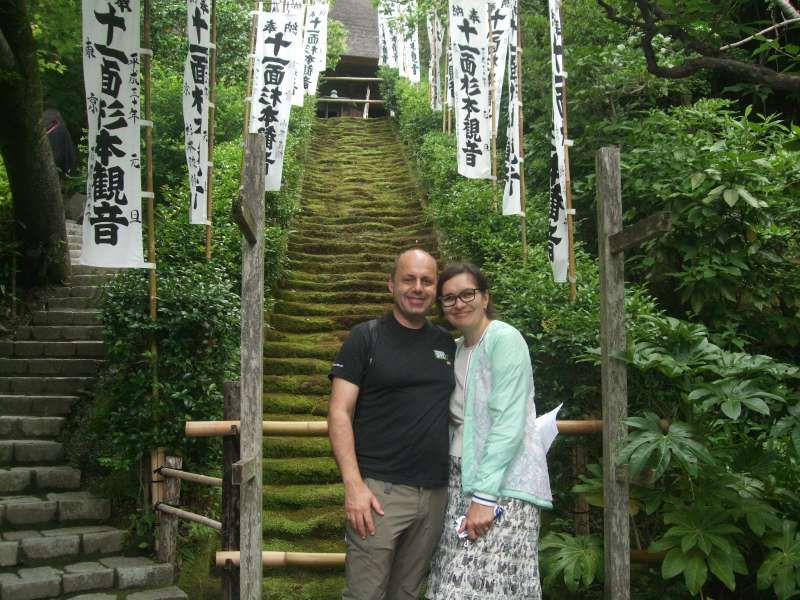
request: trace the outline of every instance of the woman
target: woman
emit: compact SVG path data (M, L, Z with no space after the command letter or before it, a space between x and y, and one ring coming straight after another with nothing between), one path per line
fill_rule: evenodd
M528 347L521 334L512 326L495 319L487 280L476 266L469 264L458 264L447 267L439 277L437 292L440 308L449 323L464 335L458 340L455 360L456 386L450 401L451 427L449 497L444 530L432 563L427 595L429 600L529 600L541 598L538 564L538 539L541 507L552 508L544 445L536 434L533 377ZM498 505L503 512L495 519Z

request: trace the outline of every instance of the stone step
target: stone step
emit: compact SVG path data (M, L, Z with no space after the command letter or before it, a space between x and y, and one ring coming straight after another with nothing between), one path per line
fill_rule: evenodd
M3 534L0 547L4 547L7 554L5 566L42 564L51 561L74 560L79 557L106 556L122 552L127 531L107 526L66 527L54 529L9 531ZM16 554L16 562L10 562ZM6 505L7 511L10 505Z
M16 377L0 377L0 395L46 395L61 396L74 395L78 392L87 388L93 378L89 377Z
M67 286L71 287L102 286L113 278L113 275L109 274L79 274L73 272L66 284Z
M70 287L66 286L62 286L49 289L48 292L50 298L84 297L95 298L100 296L100 287L96 286L74 286Z
M386 288L381 292L349 291L316 292L312 291L305 291L299 292L289 289L285 289L277 292L277 296L282 300L294 303L339 305L348 304L383 304L391 301L390 294Z
M265 362L274 358L310 358L322 360L327 362L329 366L342 344L320 345L308 345L289 342L271 341L265 341L263 352Z
M376 260L339 261L327 262L323 260L299 260L289 259L287 266L290 271L298 271L313 274L317 273L331 275L351 275L364 272L385 273L387 278L391 270L393 263L393 259L384 261Z
M8 469L0 469L0 495L31 493L39 493L53 491L73 491L79 488L81 480L81 471L72 467L63 466L37 466L15 467Z
M311 374L319 374L326 375L330 372L331 366L330 361L313 358L307 358L293 357L291 358L269 358L264 360L263 374L274 375Z
M309 303L280 300L275 303L274 313L282 315L331 316L336 316L343 312L353 315L367 315L371 317L376 317L387 312L391 309L391 304L388 302L377 304L366 304L352 303L345 307L337 304Z
M376 282L382 285L382 290L388 290L387 284L390 270L368 270L346 274L305 271L301 269L294 269L287 271L286 276L287 282L292 285L284 286L289 288L301 281L305 281L314 283L323 282L328 286L327 291L347 290L346 291L364 289L360 286L367 282Z
M348 315L324 316L301 316L274 314L270 316L270 322L271 326L281 331L300 333L310 333L334 331L345 329L349 330L355 324L377 317L380 313L376 314ZM0 386L2 386L2 378L0 378Z
M326 396L330 394L330 382L327 375L316 374L312 375L268 375L264 375L263 388L265 393L278 394L285 394L315 396Z
M283 289L292 291L297 290L308 290L328 292L341 291L347 292L354 290L369 292L376 292L388 293L387 282L388 274L373 280L357 280L341 278L339 282L332 282L323 280L316 278L316 274L305 274L301 272L292 272L287 274L290 278L286 280Z
M28 495L0 496L0 521L3 525L3 530L50 524L102 523L110 517L110 502L106 499L97 497L87 492L79 491L65 491L63 492L51 492L44 495ZM6 540L8 534L2 534Z
M303 222L292 223L297 232L292 239L302 240L307 238L315 239L321 236L331 239L337 239L346 234L351 240L369 239L379 235L381 240L407 236L422 236L431 232L428 227L416 221L403 224L376 222L366 225L358 222L350 223L327 223L310 218Z
M373 231L379 223L392 229L406 227L419 228L420 215L406 216L393 216L367 215L355 213L338 216L333 216L327 215L304 216L298 219L297 227L301 232L306 229L314 230L316 225L331 226L352 226L355 231Z
M41 598L69 598L73 600L117 600L122 597L128 600L188 600L188 596L176 586L170 585L174 578L174 570L171 565L155 562L143 557L110 556L96 560L88 560L56 567L21 568L13 572L0 574L0 600L33 600Z
M16 438L20 439L51 438L57 437L61 432L65 421L65 417L44 417L22 416L12 416L2 415L0 418L0 439L7 440Z
M0 415L58 416L68 415L77 397L69 395L38 395L6 395L0 395Z
M101 324L101 314L99 310L83 309L65 309L61 310L34 311L32 314L32 323L35 325L97 325Z
M0 439L0 465L50 464L63 460L64 451L63 444L52 440L30 439Z
M71 297L67 298L50 298L47 302L47 306L48 310L83 309L90 309L98 307L100 303L99 297Z
M303 253L298 251L290 250L287 255L290 260L294 262L324 263L328 262L339 263L390 263L394 261L396 254L393 252L386 252L382 253L374 252L365 252L349 253L343 252L331 253L327 256L316 253ZM331 272L339 272L335 270Z
M0 341L0 356L8 358L103 358L106 352L105 345L102 341L58 341L54 342L34 341Z
M21 341L101 341L103 338L103 325L70 325L66 326L58 325L35 325L18 327L15 333L16 340Z
M0 358L0 375L7 375L30 376L41 375L86 376L96 374L104 362L103 360L87 358Z
M120 269L113 268L99 267L83 265L74 265L72 268L72 275L112 275L118 272Z

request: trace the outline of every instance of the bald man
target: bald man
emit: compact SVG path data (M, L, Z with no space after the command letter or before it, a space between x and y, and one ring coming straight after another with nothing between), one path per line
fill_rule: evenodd
M336 357L330 373L332 388L328 419L331 443L345 486L346 537L347 545L345 600L416 600L442 529L447 497L448 465L448 403L454 384L453 359L456 347L450 334L426 320L435 299L437 276L436 260L422 249L411 249L398 255L387 283L393 299L393 310L380 318L354 327Z

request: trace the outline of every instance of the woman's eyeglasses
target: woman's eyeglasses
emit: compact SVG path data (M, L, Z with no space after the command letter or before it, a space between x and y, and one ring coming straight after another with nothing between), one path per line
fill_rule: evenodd
M447 294L439 297L438 300L443 307L453 307L459 299L464 303L470 303L475 299L477 292L482 292L483 290L476 288L462 290L459 294Z

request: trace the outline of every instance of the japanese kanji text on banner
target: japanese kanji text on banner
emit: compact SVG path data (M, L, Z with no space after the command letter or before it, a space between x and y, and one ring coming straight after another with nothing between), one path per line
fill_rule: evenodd
M505 158L506 168L506 178L504 190L502 211L504 215L523 215L521 193L521 175L522 161L520 131L519 125L521 116L521 94L518 88L519 58L518 47L519 35L516 19L516 12L513 7L508 13L510 20L509 30L506 36L508 44L508 117Z
M88 120L88 160L87 199L84 213L81 264L90 266L147 268L152 265L144 262L142 240L139 73L140 69L140 26L139 1L111 2L107 0L83 0L82 9L83 43L83 62Z
M266 190L280 190L284 153L294 86L294 78L298 55L297 48L302 44L301 15L296 12L261 12L258 17L253 77L252 100L249 129L251 133L264 133L266 146Z
M210 16L209 3L205 0L187 0L187 26L188 50L184 68L183 95L183 106L185 151L189 177L190 206L189 221L193 224L208 224L207 202L208 147L209 137L209 82L210 34Z
M467 178L491 179L491 154L489 145L491 140L491 120L487 71L488 59L488 6L485 0L450 0L450 42L453 55L457 140L458 172Z
M564 88L563 43L559 0L549 0L550 31L552 62L552 94L553 120L550 171L550 198L548 252L552 265L554 281L559 282L566 282L569 263L568 234L567 216L565 199L566 187L566 175L564 121Z
M320 73L325 70L327 54L327 24L329 5L326 1L310 5L307 9L304 38L303 86L306 94L315 95L317 90L317 86Z

